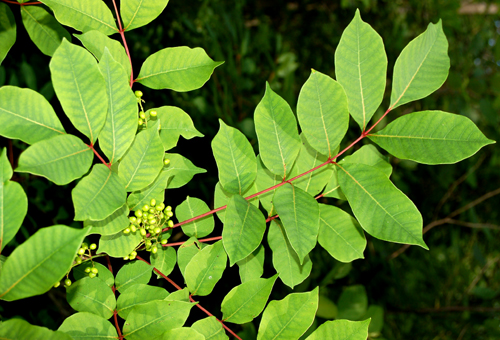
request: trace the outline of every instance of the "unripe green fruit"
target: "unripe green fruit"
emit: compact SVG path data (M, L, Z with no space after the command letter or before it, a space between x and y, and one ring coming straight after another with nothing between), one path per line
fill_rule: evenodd
M161 242L162 246L163 245L167 244L168 240L166 239L162 239Z
M57 282L52 286L55 288L56 288L60 286L60 282L59 281Z
M148 212L144 212L143 214L143 218L144 220L148 219L149 215L149 213Z
M139 226L142 222L142 219L140 218L138 218L136 222Z
M79 257L77 257L75 261L77 265L78 264L81 264L82 263L82 259Z
M84 271L86 272L84 273L90 273L91 271L91 267L86 267Z
M96 276L96 274L92 272L90 273L89 274L90 279L91 278L95 278Z
M67 287L71 286L72 282L68 277L67 279L65 279L64 283L66 287Z
M164 209L160 206L162 205L159 205L155 207L155 210L157 211L161 211Z
M150 204L151 207L154 207L156 205L156 201L153 197L153 199L151 199Z
M175 225L174 224L172 220L169 220L167 223L168 227L171 228Z
M130 255L131 256L135 257L136 255L137 257L137 252L136 251L132 251Z
M136 97L141 98L143 96L143 92L139 90L135 91L134 93Z
M129 256L124 256L126 257L123 257L124 260L129 260Z
M157 111L151 110L153 111L149 111L151 112L149 113L151 117L156 117L157 115Z
M142 110L139 115L142 120L145 120L146 118L146 116L144 112Z
M131 232L135 233L137 230L136 226L134 225L130 225L130 227L129 227L131 231Z
M152 253L155 254L156 254L158 250L156 246L153 246L151 250Z
M165 209L166 213L167 212L172 210L172 207L170 206L166 206Z
M90 246L91 251L92 250L95 250L97 247L98 246L94 243L93 242Z
M148 205L147 204L143 206L142 209L145 213L146 212L150 209Z
M146 247L151 247L152 243L150 240L147 240L145 244L146 244Z
M84 242L83 244L82 242L81 248L85 250L89 249L88 248L88 244Z
M147 232L146 230L141 228L140 231L140 232L142 236L146 236Z
M149 222L151 225L157 224L155 223L157 222L155 218L152 219L150 219Z
M131 216L130 215L129 220L131 223L136 223L137 219L135 216Z
M150 208L149 210L149 214L154 214L156 212L155 208Z
M162 231L160 227L156 227L154 230L155 233L158 234L162 232L160 231Z
M143 119L138 119L138 124L139 126L143 125L144 122Z
M81 247L78 251L79 256L80 255L83 255L85 252L86 251L82 248Z
M164 164L165 166L169 165L170 161L169 159L164 159Z
M164 214L162 211L159 215L159 218L160 220L164 218Z
M173 216L173 212L172 211L168 211L164 214L166 214L166 216L171 217Z
M137 218L141 218L143 216L143 212L140 210L136 210L135 213L134 213Z
M127 228L123 230L124 235L125 234L129 234L131 230L128 228Z
M95 274L99 273L98 272L98 269L94 267L94 268L91 269L91 272Z

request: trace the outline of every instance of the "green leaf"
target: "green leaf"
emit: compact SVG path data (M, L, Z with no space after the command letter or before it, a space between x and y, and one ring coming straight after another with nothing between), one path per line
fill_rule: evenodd
M390 109L392 109L409 102L423 98L427 96L439 88L447 78L450 65L450 61L447 53L448 47L448 43L443 31L441 19L437 24L430 23L426 31L414 39L405 47L396 61L394 67Z
M258 208L253 205L242 197L238 195L234 195L230 200L227 206L224 226L222 234L222 239L224 247L229 257L231 266L250 255L261 243L266 227L266 222L265 218Z
M335 71L337 79L344 89L347 96L349 107L349 112L363 131L382 101L386 84L387 65L388 63L382 38L372 27L361 19L359 9L357 9L354 18L343 33L338 46L335 52Z
M369 320L361 321L337 320L332 321L328 321L324 323L313 332L306 340L321 340L325 339L336 340L342 340L346 339L353 340L366 340L368 337L368 330Z
M107 47L113 59L121 65L125 71L128 80L130 79L131 69L131 65L125 50L121 43L118 41L110 38L104 34L96 30L92 30L87 32L80 35L74 34L74 36L80 40L84 47L88 50L94 55L97 60L101 60L104 53L105 48Z
M363 146L351 155L347 156L340 161L339 164L348 163L357 163L366 164L372 166L376 168L382 172L388 177L390 177L392 173L392 167L389 162L388 157L382 155L377 149L374 145L369 144Z
M258 248L245 258L237 262L239 268L239 272L240 278L242 283L262 277L264 262L265 250L261 243Z
M228 126L219 118L220 128L212 143L212 150L216 161L219 174L219 180L224 190L232 194L241 194L247 190L254 181L257 173L257 164L252 146L243 133L236 129Z
M141 241L142 237L140 232L125 234L121 231L113 235L105 235L101 236L99 243L98 253L104 252L113 257L124 257L129 255L136 247Z
M96 339L116 339L118 336L116 329L109 321L97 315L90 313L83 312L74 314L66 318L58 330L66 333L71 336L72 339L77 340L88 340L89 338Z
M347 97L342 86L330 77L312 69L311 75L303 86L300 92L297 105L297 117L303 133L307 139L312 148L324 155L332 157L338 152L336 150L347 131L349 123L349 115Z
M216 340L229 340L229 337L226 335L221 323L213 316L209 316L209 317L199 320L193 323L191 327L200 333L205 336L205 339Z
M165 168L160 171L160 173L157 178L148 186L141 190L132 192L127 199L127 203L131 211L142 209L143 206L150 203L151 199L155 199L157 202L157 204L164 201L165 194L165 190L170 176L166 173Z
M130 222L128 218L129 210L126 204L125 204L113 213L103 220L97 221L88 220L84 221L84 226L92 226L91 234L109 235L113 235L120 231L122 231L130 225Z
M113 274L109 271L110 270L98 262L94 261L93 266L98 269L98 275L92 280L97 280L101 281L111 288L114 284L114 278ZM77 280L88 277L88 275L85 271L85 268L89 267L92 268L91 264L87 262L77 266L73 268L73 277Z
M150 258L152 266L159 270L159 271L165 275L169 275L175 267L176 261L176 250L172 247L164 247L160 246L156 254L151 254ZM157 278L161 277L158 273Z
M207 246L194 256L185 268L185 279L187 287L192 295L205 296L211 293L215 285L220 279L226 267L227 257L221 240L211 245Z
M10 340L33 339L56 340L72 340L72 337L62 332L58 331L54 331L47 328L33 325L30 324L26 321L18 318L14 318L6 321L3 321L0 325L0 339Z
M99 146L110 162L112 164L119 160L126 152L134 140L137 129L137 100L132 90L129 85L127 77L123 69L118 62L113 59L107 47L105 47L99 66L105 80L109 106L106 121L99 136Z
M171 293L170 295L165 298L165 301L177 301L190 302L189 293L189 291L187 287L184 288Z
M292 288L304 281L310 274L312 267L312 263L308 254L304 259L303 264L300 264L297 254L291 246L283 227L277 220L272 220L268 233L268 242L273 254L272 260L274 267L278 273L283 283Z
M118 33L114 18L110 10L104 2L99 0L87 0L84 2L69 0L43 0L41 1L53 10L57 20L64 25L72 27L80 31L98 30L107 35Z
M384 324L384 311L383 307L376 305L370 305L367 310L365 314L363 315L362 319L370 319L370 324L368 330L371 336L375 335L380 334Z
M337 175L337 171L336 168L333 168L333 173L332 171L331 176L322 194L325 197L331 197L343 200L347 200L343 193L342 192L338 183Z
M370 139L396 157L403 159L407 159L426 164L450 164L455 163L471 156L484 146L495 142L486 138L473 122L467 117L440 111L422 111L401 116L377 133L369 135Z
M280 301L271 301L263 313L258 332L257 340L264 339L298 339L310 327L314 320L316 311L318 306L318 286L310 292L290 294Z
M81 47L74 45L64 39L55 52L49 64L54 90L59 100L64 111L70 120L77 129L90 139L91 143L95 143L100 132L106 121L106 113L108 109L108 101L105 82L96 61L88 51Z
M161 121L162 125L160 131L160 135L165 151L169 150L176 146L181 135L186 139L191 139L195 137L201 137L205 136L196 129L190 116L180 108L172 106L162 106L162 107L151 109L146 112L146 116L150 116L150 112L153 110L157 112L157 118Z
M366 313L368 304L366 292L364 286L360 285L353 285L345 288L340 297L338 301L338 319L359 320Z
M117 302L117 311L119 316L126 320L133 307L142 304L146 303L150 301L159 300L163 300L170 294L163 288L154 286L150 286L145 284L135 284L129 288L118 297Z
M172 154L166 153L165 158L170 160L170 164L164 170L171 178L168 184L168 188L171 189L178 188L188 183L192 179L194 175L201 173L205 173L207 170L200 168L196 167L191 161L184 157L178 154Z
M179 221L185 221L210 211L210 209L206 203L200 199L187 196L186 200L175 208L175 215ZM212 214L205 217L186 224L182 225L182 229L186 236L200 238L208 235L214 230L214 218Z
M166 301L151 301L147 303L135 306L130 312L123 328L123 336L128 340L140 340L154 338L159 336L166 331L172 329L182 327L189 315L190 310L195 304L178 301Z
M75 209L75 215L74 219L78 221L91 220L101 221L112 214L123 206L126 200L126 193L124 185L122 181L117 174L109 169L103 164L96 164L88 176L84 177L75 187L72 191L72 197Z
M222 320L225 321L240 324L250 322L262 312L268 300L274 284L279 274L275 274L274 276L268 279L260 278L248 281L233 288L224 298L221 305L221 310L223 314Z
M191 237L180 246L178 250L177 257L177 262L180 270L185 279L185 269L188 264L195 255L199 253L202 249L206 247L206 244L199 242L195 237Z
M204 336L196 330L189 327L180 327L182 328L177 328L169 330L162 334L160 337L159 337L155 339L162 340L205 340L205 336Z
M66 290L66 299L72 308L80 312L89 312L103 317L106 319L113 317L113 312L116 306L116 300L112 289L101 280L98 280L94 278L86 277L75 282L69 287Z
M28 148L20 155L18 166L15 171L18 172L26 172L45 177L52 181L58 185L65 185L87 173L92 163L93 157L93 151L77 137L72 135L65 134L38 142Z
M320 204L320 223L318 241L323 248L329 252L332 257L339 261L346 263L350 262L356 259L364 259L363 252L367 244L363 231L356 220L350 215L339 208L330 205Z
M153 268L152 266L144 262L139 260L135 260L124 265L118 272L115 279L115 285L117 290L121 293L125 292L127 288L131 287L133 285L141 283L146 284L148 283L151 277Z
M12 86L4 86L0 88L0 135L13 139L19 139L29 144L37 143L36 142L65 134L65 131L52 107L46 99L40 94L30 89L23 89ZM38 109L33 110L34 106ZM21 6L25 8L30 6Z
M120 3L120 12L123 22L123 30L128 31L145 25L149 23L159 16L168 4L169 0L122 0Z
M279 176L274 174L266 168L261 159L259 154L257 157L257 177L255 183L256 183L257 191L259 192L267 189L282 182L282 178ZM267 212L269 217L276 213L273 203L273 199L276 189L263 194L259 195L259 199L262 205Z
M291 184L285 184L276 190L273 200L276 209L279 215L287 234L289 241L293 248L297 253L300 263L303 264L305 257L316 245L319 228L319 206L316 200L308 193L300 189L295 187Z
M138 77L135 81L153 89L170 89L179 92L185 92L194 90L203 86L210 77L216 67L224 62L216 62L211 59L202 48L197 47L193 49L185 46L167 48L163 49L149 56L145 61L142 66Z
M267 82L266 87L265 95L257 106L254 115L255 129L258 136L260 157L263 163L269 171L276 175L286 178L292 168L294 162L300 150L301 141L298 133L296 119L288 103L278 95L274 93Z
M14 44L16 40L16 24L14 16L10 9L8 5L4 3L0 3L0 65L2 61L3 61L10 49Z
M371 235L382 240L399 243L419 245L425 249L428 249L422 237L422 230L423 222L421 214L411 200L403 193L381 172L370 165L347 163L339 166L338 175L339 183L348 200L353 212L363 229Z
M11 301L20 299L45 293L69 271L76 255L77 251L85 236L88 234L89 228L81 229L72 228L62 225L56 225L40 229L26 241L15 249L7 259L3 265L0 280L0 299Z
M63 28L55 18L43 8L39 6L20 6L22 19L24 25L31 39L44 55L52 56L60 44L63 38L65 38L69 41L71 41L71 37L67 30Z
M124 181L126 190L129 192L143 189L154 181L163 167L163 148L158 131L158 123L148 129L142 131L138 133L132 145L121 161L118 168L118 174Z
M214 206L218 208L219 207L226 206L229 202L230 198L234 196L234 195L224 190L218 181L215 187L214 198ZM256 180L241 196L246 197L255 194L258 190L257 191ZM217 215L224 224L226 212L226 209L222 209L224 210L217 211ZM253 205L258 208L259 206L259 195L248 200Z
M316 315L317 316L326 319L334 319L336 318L338 313L338 309L334 302L329 299L329 298L325 296L320 294L319 296L318 309Z
M13 172L7 156L7 151L4 147L0 152L0 253L4 248L4 247L14 238L22 224L27 212L28 206L28 202L26 194L20 184L13 181L8 181L11 179Z

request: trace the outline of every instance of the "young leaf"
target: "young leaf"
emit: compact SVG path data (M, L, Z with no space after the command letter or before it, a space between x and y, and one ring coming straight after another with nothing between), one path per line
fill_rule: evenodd
M110 215L104 219L99 221L95 221L89 220L84 221L84 226L92 226L91 234L109 235L113 235L120 231L122 231L130 225L130 222L128 218L129 210L125 203L123 206Z
M105 82L96 61L88 51L81 47L74 45L64 39L55 52L49 64L54 90L63 108L65 113L77 129L90 139L91 144L95 143L100 132L106 121L106 113L108 109L108 101Z
M282 177L287 178L292 168L294 162L300 150L301 143L297 128L297 123L294 115L288 103L278 95L274 93L267 82L266 87L265 95L255 109L254 119L256 131L259 143L259 148L260 156L264 165L274 174Z
M219 174L219 180L224 190L232 194L241 194L247 190L254 181L257 173L257 164L254 152L250 143L243 133L236 129L228 126L219 118L220 127L219 131L212 141L212 150L216 161Z
M19 139L29 144L37 143L36 142L65 134L65 131L52 107L46 99L37 92L30 89L23 89L12 86L4 86L0 88L0 135L13 139ZM33 107L38 108L33 111Z
M66 291L66 299L72 308L80 312L89 312L103 317L106 319L113 317L113 312L116 306L116 301L115 296L111 288L102 281L94 278L85 277L73 283Z
M337 318L340 319L359 320L366 313L368 302L365 288L361 285L353 285L344 289L344 290L340 296L338 303L338 314Z
M214 198L214 207L220 207L224 206L228 204L230 199L234 195L224 190L218 181L215 187ZM254 194L258 191L256 186L257 182L255 180L252 185L240 196L247 197ZM217 215L224 224L225 219L226 209L224 209L217 212ZM248 202L252 203L254 206L259 207L259 195L248 200Z
M229 337L226 335L221 323L213 316L209 316L209 317L199 320L193 323L191 327L200 333L205 336L205 339L216 340L229 340Z
M145 25L149 23L159 16L168 4L169 0L122 0L120 3L120 12L123 22L123 30L128 31Z
M257 340L266 339L298 339L310 327L314 320L316 311L318 306L318 286L310 292L300 293L293 293L279 301L271 301L263 313L258 332Z
M207 212L211 210L206 203L200 199L187 196L186 200L175 208L175 215L179 221L184 221ZM209 215L201 219L196 220L186 224L182 225L182 229L186 236L200 238L209 235L213 231L214 225L214 220L213 215Z
M319 206L316 200L312 196L300 189L295 187L291 184L285 184L276 190L273 200L273 202L285 229L289 240L293 248L297 253L300 263L303 264L306 256L316 245L319 228Z
M382 38L372 27L361 19L359 9L357 9L354 18L343 33L338 46L335 52L335 70L337 79L344 89L346 93L348 101L350 114L359 125L363 131L382 101L386 85L387 59Z
M99 247L97 251L99 253L103 252L113 257L124 257L129 255L136 247L140 242L142 240L142 236L139 232L127 234L127 235L121 231L113 235L105 235L101 236L99 243Z
M58 330L67 334L74 340L88 340L89 338L102 339L108 339L119 338L115 327L107 320L100 316L91 313L81 312L72 315L65 319Z
M14 16L10 9L8 5L4 3L0 3L0 65L2 61L3 61L10 49L14 44L16 40L16 24Z
M177 262L180 270L185 279L185 269L188 264L195 255L199 253L202 249L206 247L206 243L200 243L195 237L191 237L180 246L177 253Z
M194 175L201 173L205 173L206 170L195 166L191 161L184 157L178 154L172 154L166 153L165 158L170 160L170 163L163 171L171 177L168 183L168 188L172 189L181 187L186 184L192 179Z
M106 91L108 98L109 106L106 121L99 136L99 146L110 162L112 164L121 159L133 142L137 129L137 101L135 96L129 85L127 77L123 69L118 62L113 59L107 47L104 47L104 51L99 66L104 78L106 85Z
M216 67L224 62L216 62L211 59L202 48L196 48L192 49L186 46L163 49L149 56L143 64L138 77L135 81L153 89L170 89L179 92L185 92L194 90L203 86L210 77Z
M18 318L14 318L5 321L4 320L0 326L0 339L33 339L56 340L70 340L75 339L68 335L59 331L54 331L47 328L33 325L29 324L27 321Z
M15 249L7 259L2 267L2 275L0 275L0 299L8 301L12 301L45 293L68 272L76 255L78 248L87 234L90 228L80 229L71 228L63 225L56 225L49 227L43 228L38 231L26 241Z
M67 30L63 28L55 18L43 8L39 6L20 6L21 10L21 15L23 23L31 39L40 50L43 53L51 57L60 44L63 38L65 38L69 41L71 41L71 37Z
M313 332L306 340L321 340L325 339L336 340L342 340L346 339L353 340L366 340L368 336L368 327L370 323L370 320L360 321L338 320L328 321L324 323Z
M205 340L205 336L204 336L200 333L194 329L190 327L179 327L181 328L177 328L171 329L162 334L160 337L156 338L158 340Z
M172 247L164 247L160 246L156 254L151 254L150 261L151 259L151 265L157 269L165 275L169 275L175 267L176 261L176 250ZM161 277L158 273L157 278Z
M426 164L450 164L455 163L471 156L484 146L495 142L486 138L473 122L467 117L440 111L424 111L408 114L400 117L375 134L370 134L369 138L394 156L403 159L407 159Z
M237 262L239 268L239 272L240 278L242 283L262 277L264 262L265 250L261 243L258 248L245 258Z
M266 227L266 223L265 218L258 208L254 206L239 195L234 195L230 200L227 206L224 226L222 234L222 239L224 247L230 259L230 266L233 266L236 262L245 258L253 252L261 243Z
M260 278L243 283L233 288L224 298L221 305L221 310L223 314L222 320L225 321L240 324L250 322L262 312L269 298L272 288L279 274L275 274L274 276L268 279Z
M106 35L110 35L118 32L113 15L110 10L104 2L99 0L87 0L83 2L68 0L42 0L43 3L52 9L57 20L64 25L72 27L80 31L88 31L93 29L98 30Z
M382 240L399 243L412 244L428 249L422 237L422 229L423 221L420 213L411 200L398 189L383 173L371 166L363 164L346 163L338 166L338 179L341 187L348 200L353 212L363 229L373 236Z
M108 268L99 263L94 260L93 266L98 269L98 275L92 280L97 280L101 281L111 288L114 284L114 275L110 272ZM84 272L87 267L93 268L91 264L87 262L77 266L73 268L73 276L75 280L79 280L83 278L88 277L88 273Z
M169 294L164 288L142 284L135 284L129 288L118 297L117 302L117 310L118 314L121 318L126 319L134 306L156 300L164 300Z
M121 293L125 292L125 290L133 285L141 283L146 284L148 283L151 277L153 268L152 266L147 264L143 261L135 260L124 265L118 272L115 279L115 285L117 290Z
M348 104L346 94L342 86L330 77L312 69L311 75L303 86L300 92L297 105L297 117L303 133L311 147L327 157L331 157L336 154L336 150L347 131L349 120L349 115Z
M322 247L330 253L330 255L339 261L347 263L356 259L360 259L364 258L363 253L367 243L362 229L354 218L339 208L330 205L320 204L320 223L318 241Z
M220 279L226 267L227 257L221 240L207 247L206 247L194 256L185 268L185 278L186 284L191 294L192 295L205 296L211 293L215 285Z
M157 178L149 185L141 190L132 192L127 199L127 203L131 211L134 211L142 208L145 204L149 204L150 200L154 199L158 202L162 202L165 196L164 194L169 178L169 176L165 168L160 171L160 173Z
M443 31L441 19L437 24L430 23L426 31L414 39L405 47L396 61L393 74L393 82L390 108L392 109L409 102L423 98L440 88L448 76L448 72L450 65L450 61L447 53L448 47L448 43Z

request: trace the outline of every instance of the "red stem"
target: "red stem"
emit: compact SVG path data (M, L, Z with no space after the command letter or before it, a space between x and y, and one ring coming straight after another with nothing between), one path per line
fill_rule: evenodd
M8 0L0 0L6 3L15 4L22 6L31 5L39 5L43 3L38 1L34 2L20 3L16 1Z
M222 239L222 236L218 236L216 237L215 237L203 239L198 240L198 242L205 242L214 241ZM165 247L181 245L185 243L185 241L181 242L171 243L169 243L161 246Z
M132 87L134 82L133 77L133 67L130 53L126 40L123 27L122 26L121 20L115 0L113 0L113 4L117 18L117 20L119 28L119 32L122 39L127 56L128 56L131 67L130 84L131 89Z
M110 169L111 169L111 164L108 164L100 155L95 149L92 144L91 145L87 145L88 147L92 149L94 153L100 160L100 161Z
M116 328L119 336L119 339L123 339L123 336L120 329L117 317L117 312L116 307L113 312L113 314L115 325ZM109 271L113 274L113 270L110 259L108 255L106 255L106 259ZM116 289L114 283L112 287L113 294L115 294Z

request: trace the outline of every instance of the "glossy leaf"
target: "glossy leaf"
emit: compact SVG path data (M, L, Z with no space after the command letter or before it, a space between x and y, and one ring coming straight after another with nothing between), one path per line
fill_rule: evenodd
M346 339L353 340L366 340L368 337L368 326L371 320L360 321L338 320L328 321L324 323L313 332L306 340L321 340L325 339L336 340L342 340Z
M8 301L16 300L45 293L47 291L67 273L71 266L81 243L88 232L90 228L80 229L71 228L63 225L57 225L40 229L26 241L15 249L7 259L2 267L2 275L0 275L0 299Z
M471 156L484 146L495 142L486 138L473 122L467 117L440 111L422 111L405 115L393 121L383 129L368 137L373 141L393 155L402 159L407 159L426 164L450 164L455 163Z
M159 16L168 4L169 0L124 0L120 2L120 14L122 18L124 31L128 31L145 25L149 23Z
M55 52L49 65L54 89L65 113L77 129L90 139L91 143L95 143L100 132L106 121L106 113L108 109L108 99L106 93L106 87L104 79L95 60L90 53L83 48L72 44L64 39Z
M194 323L190 326L201 334L205 336L205 339L216 340L229 340L229 337L226 335L221 323L213 316L209 316L209 317L199 320Z
M99 243L99 247L97 251L99 253L103 252L113 257L124 257L129 255L136 247L142 239L140 232L125 234L121 231L117 233L112 235L105 235L101 236Z
M29 144L37 143L36 142L65 134L65 131L52 107L46 99L40 94L30 89L24 89L12 86L4 86L0 88L0 135L13 139L19 139ZM33 111L33 107L38 108Z
M114 60L106 46L99 65L99 67L104 77L109 104L107 118L99 136L99 146L110 162L112 164L121 159L133 142L137 129L137 100L130 86L124 70L118 62Z
M363 146L359 149L355 151L352 155L347 156L340 161L339 164L348 163L357 163L366 164L372 166L376 168L382 172L388 177L390 177L392 173L392 167L389 162L388 157L382 155L377 149L374 145L369 144Z
M91 234L109 235L113 235L121 231L122 231L130 225L130 222L128 218L129 210L125 203L123 206L110 215L104 219L99 221L95 221L89 220L84 221L84 226L92 226Z
M254 181L257 173L257 165L254 152L250 143L243 133L236 129L226 125L221 119L219 119L220 127L218 132L212 142L212 149L217 165L219 176L219 180L224 190L232 194L241 194L247 190Z
M303 86L300 92L297 105L297 117L303 133L313 149L328 157L335 156L337 148L347 131L349 120L349 114L347 97L342 86L330 77L312 69L311 75Z
M296 119L288 103L273 91L267 82L266 87L265 95L255 109L254 119L256 132L258 136L260 157L263 163L270 172L279 176L288 178L288 175L300 150L301 141L298 132Z
M115 285L117 290L121 293L125 292L127 288L139 283L146 284L148 283L151 277L153 267L140 260L135 260L124 265L118 272L115 279Z
M268 170L263 163L259 154L257 157L257 177L255 183L256 183L257 191L259 192L267 189L282 182L282 178ZM267 212L269 217L276 213L273 203L273 199L276 189L274 189L258 196L262 205Z
M94 278L86 277L73 283L66 291L66 298L70 306L74 309L80 312L89 312L103 317L107 320L113 316L113 312L116 306L116 300L112 289L101 280L98 280Z
M87 0L84 2L69 0L42 0L42 2L53 10L57 20L64 25L72 27L80 31L98 30L107 35L118 33L114 18L110 10L104 2L99 0Z
M130 312L123 328L123 336L128 340L139 340L156 338L166 331L176 328L182 327L188 316L190 310L195 304L178 301L151 301L147 303L135 306Z
M185 279L187 287L192 295L205 296L211 293L215 285L220 279L226 267L227 257L221 240L211 245L207 246L194 256L185 268Z
M316 200L310 195L304 191L289 184L285 184L277 189L273 198L273 202L282 222L291 245L296 252L298 256L300 263L303 264L306 255L315 247L319 229L319 206Z
M210 209L206 203L200 199L187 196L186 200L180 204L175 209L175 215L179 221L185 221L210 211ZM186 236L200 238L209 235L213 231L214 225L214 219L212 214L205 217L186 224L182 225L182 229Z
M441 19L437 24L430 23L426 31L414 39L405 47L396 61L394 67L390 108L392 109L409 102L423 98L440 88L448 76L448 72L450 65L450 61L447 53L448 49L448 43L443 31Z
M133 307L137 306L137 305L146 303L150 301L159 300L164 300L169 294L164 288L160 287L152 286L144 284L135 284L129 288L118 297L117 302L117 311L119 316L126 320Z
M310 274L312 267L312 262L307 254L301 266L297 254L291 246L283 227L277 220L273 220L270 225L268 233L268 242L273 254L272 259L273 265L280 277L283 283L292 288L304 281Z
M88 340L89 338L98 339L112 339L119 338L115 327L107 320L100 316L91 313L81 312L72 315L65 319L58 330L70 335L73 340Z
M21 6L21 15L24 26L31 39L40 50L43 53L51 57L60 44L63 38L66 38L66 40L71 41L71 37L67 30L64 29L54 17L43 8L39 6Z
M170 89L179 92L191 91L202 87L212 74L214 69L224 62L214 62L201 47L192 49L185 46L167 48L163 49L149 56L143 64L138 77L135 81L153 89Z
M250 322L262 312L268 300L275 282L278 277L278 273L269 279L260 278L248 281L233 288L224 298L221 305L221 310L223 314L222 320L225 321L240 324Z
M94 260L93 265L89 262L83 263L73 268L72 273L73 271L73 276L75 280L79 280L83 278L88 277L88 275L85 271L86 267L90 267L90 268L94 267L98 269L98 274L93 280L101 281L109 287L111 288L114 284L114 275L110 272L108 268Z
M410 199L403 193L381 172L372 166L361 164L346 163L338 166L338 180L343 192L346 196L353 211L362 228L374 237L387 241L399 243L412 244L428 249L422 237L422 230L423 222L421 214Z
M204 336L200 333L194 329L190 327L183 327L179 328L175 328L167 331L157 338L155 339L162 340L205 340L205 336Z
M265 218L258 208L254 206L239 195L234 195L230 200L226 209L225 221L222 234L222 239L224 247L230 259L230 266L232 266L237 262L247 257L260 245L266 229L266 223Z
M129 192L143 189L154 181L163 167L163 148L158 131L158 122L156 125L140 132L136 137L131 147L121 161L118 168L118 174L124 181L126 190Z
M346 263L350 262L356 259L360 259L364 258L363 253L367 242L362 229L354 218L339 208L330 205L320 204L320 223L318 241L323 248L329 252L332 257L339 261Z
M261 243L261 245L245 258L237 262L239 268L239 272L240 278L242 283L259 278L262 276L264 268L263 269L264 263L265 250Z
M151 254L150 258L152 266L159 270L159 271L165 275L169 275L175 267L176 262L176 258L177 258L175 249L172 247L163 247L159 246L156 254ZM158 273L157 278L161 277Z
M0 3L0 65L2 61L3 61L10 49L14 44L16 40L16 24L14 16L10 9L8 5L4 3Z
M54 331L47 328L33 325L29 324L27 321L17 318L12 318L12 319L4 321L0 324L0 339L10 340L33 339L56 340L72 340L73 338L67 334L59 331Z
M264 339L297 339L310 327L314 320L316 311L318 306L318 286L310 292L300 293L293 293L279 301L271 301L266 308L262 316L258 333L257 340Z
M171 189L178 188L185 185L192 179L194 175L201 173L205 173L206 170L195 166L191 161L184 157L178 154L172 154L166 153L165 158L170 160L170 164L166 166L164 170L171 178L168 183L168 188Z
M127 199L127 203L131 211L134 211L142 208L146 204L150 203L151 199L155 199L158 203L164 201L165 193L165 189L169 180L169 176L164 167L160 172L157 178L148 186L141 190L132 192Z
M215 187L214 198L214 207L218 208L227 205L229 201L234 195L224 190L218 181ZM256 180L241 196L246 197L251 196L257 192ZM226 212L226 209L221 210L217 211L217 215L224 224ZM252 204L257 207L259 207L259 196L257 196L247 200Z
M386 85L387 67L388 62L384 47L383 41L379 34L368 24L361 19L359 9L357 9L354 18L343 33L338 46L335 52L335 71L337 79L344 89L348 99L349 111L351 115L361 128L364 131L370 120L382 101Z
M364 286L360 285L354 285L346 288L344 290L340 296L338 303L338 319L359 320L366 313L368 304L366 292Z
M186 241L178 248L177 257L177 262L180 270L185 279L185 269L188 264L194 256L200 252L201 250L207 246L205 243L200 243L195 237L191 237Z

